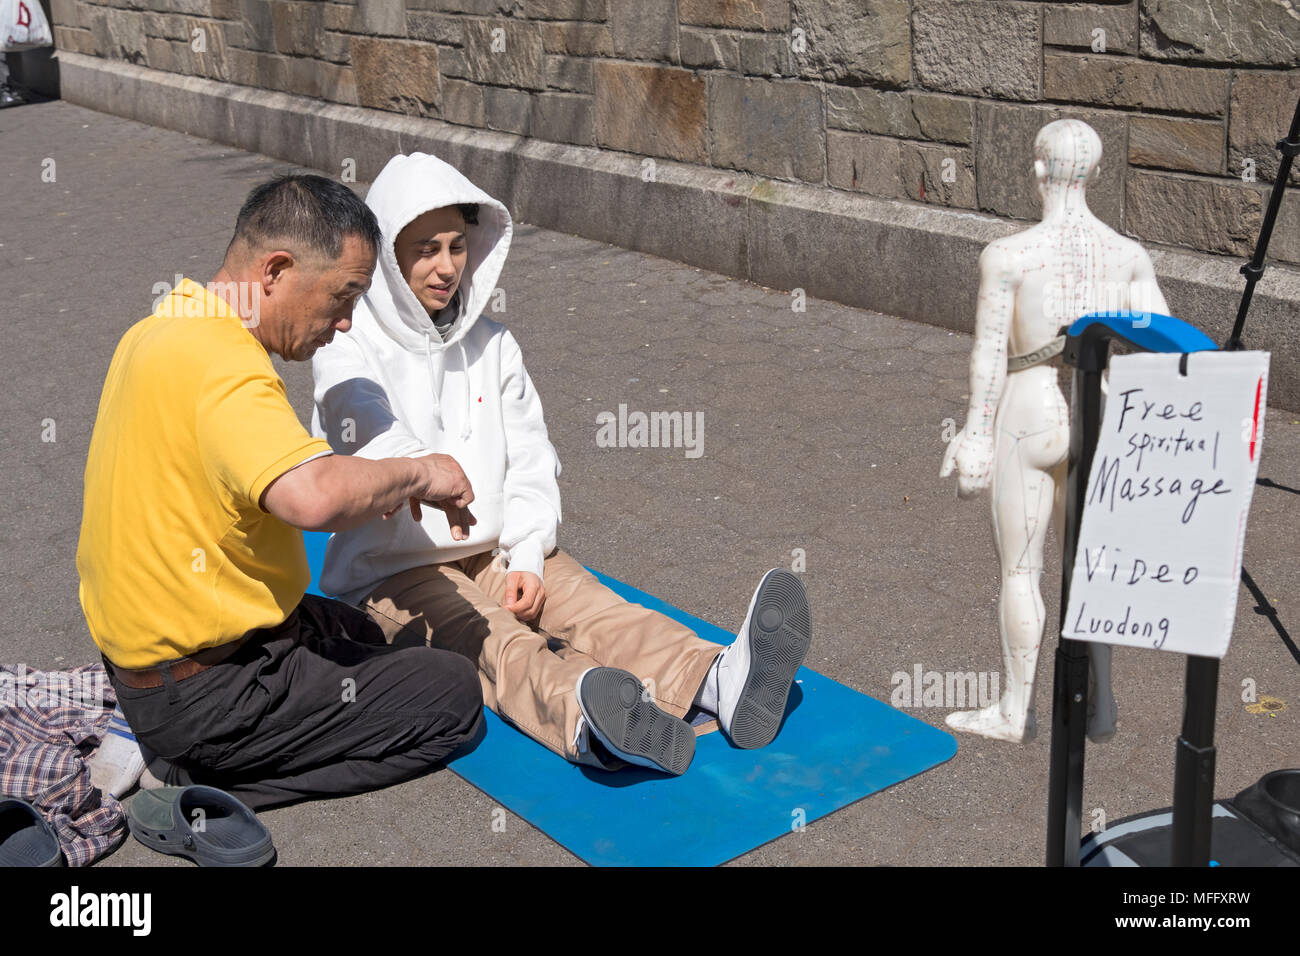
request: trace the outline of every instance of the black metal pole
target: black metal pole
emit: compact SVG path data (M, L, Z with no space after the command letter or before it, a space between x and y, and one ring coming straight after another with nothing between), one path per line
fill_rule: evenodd
M1264 273L1264 259L1294 157L1300 152L1300 101L1298 101L1287 138L1277 143L1277 148L1282 152L1279 166L1270 195L1269 201L1252 258L1240 271L1247 279L1232 333L1224 347L1225 351L1241 349L1241 337L1255 286Z
M1079 866L1088 686L1088 656L1086 643L1061 637L1055 656L1049 780L1047 866ZM1070 588L1091 465L1101 427L1101 381L1109 350L1109 339L1103 326L1092 326L1076 341L1067 342L1066 361L1076 366L1073 378L1071 408L1072 423L1062 548L1062 581L1060 605L1060 633L1064 635Z
M1181 736L1177 740L1176 751L1172 838L1172 865L1206 867L1210 862L1213 792L1216 756L1214 733L1219 667L1219 659L1188 655L1186 669L1184 714Z

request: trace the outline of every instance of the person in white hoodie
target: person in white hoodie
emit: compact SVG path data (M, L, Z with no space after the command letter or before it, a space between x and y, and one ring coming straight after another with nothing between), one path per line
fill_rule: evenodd
M736 641L725 650L663 615L622 599L555 545L562 509L557 482L560 466L543 418L542 406L511 332L482 313L495 293L514 229L508 209L432 154L415 153L390 159L366 196L384 237L372 285L355 308L352 328L316 353L314 430L338 453L374 458L447 454L459 462L474 489L473 509L458 514L419 505L334 535L327 545L320 589L367 610L393 643L426 645L460 652L478 665L485 705L552 751L574 762L613 770L631 763L680 775L695 755L695 731L682 719L695 707L714 714L734 745L744 748L767 746L779 730L791 684L810 644L811 614L800 579L780 568L763 575Z

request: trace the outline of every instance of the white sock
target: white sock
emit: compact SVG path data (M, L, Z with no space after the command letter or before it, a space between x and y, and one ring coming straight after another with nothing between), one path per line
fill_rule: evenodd
M92 784L107 795L117 799L134 787L144 771L144 760L139 747L119 707L114 712L103 740L89 761Z
M694 700L693 705L716 716L718 712L718 668L721 661L726 652L725 648L714 660L706 675Z

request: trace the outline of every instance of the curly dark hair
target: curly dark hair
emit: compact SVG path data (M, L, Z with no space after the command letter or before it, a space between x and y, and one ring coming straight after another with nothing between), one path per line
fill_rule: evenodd
M456 205L461 213L467 225L478 225L478 220L479 204L475 203L461 203Z

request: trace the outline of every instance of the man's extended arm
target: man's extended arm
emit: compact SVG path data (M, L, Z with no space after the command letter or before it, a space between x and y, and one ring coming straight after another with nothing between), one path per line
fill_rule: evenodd
M370 460L340 455L328 455L308 461L282 474L269 484L259 505L289 525L311 531L339 531L354 527L382 514L386 516L405 506L410 499L426 502L446 510L455 537L458 528L464 533L465 508L474 498L467 476L452 457L444 455ZM419 519L417 507L412 512Z

